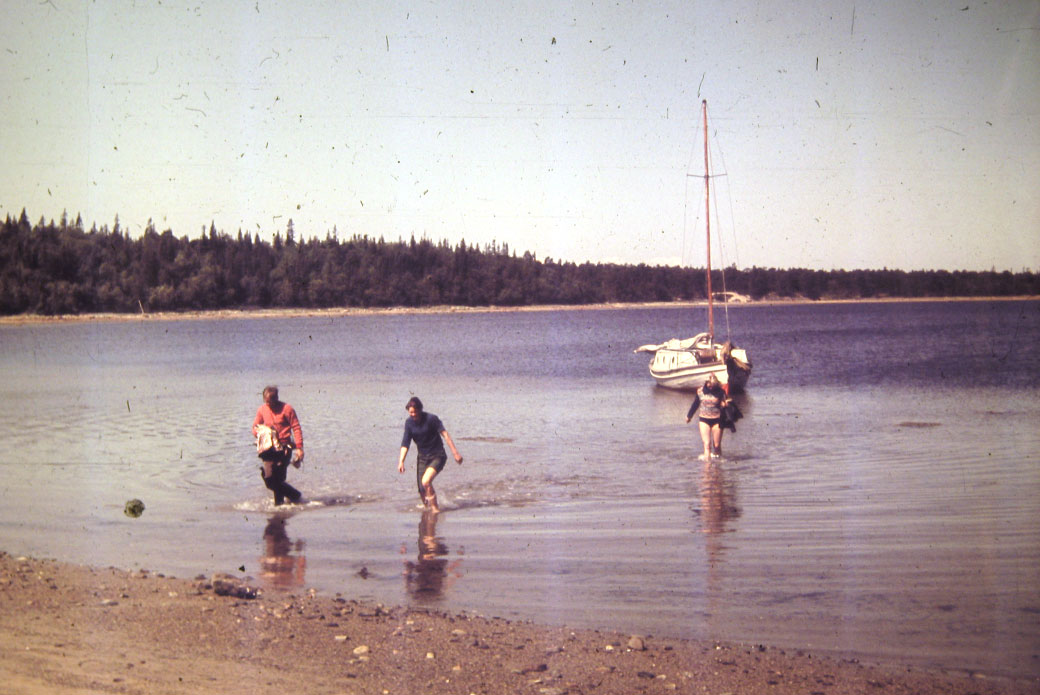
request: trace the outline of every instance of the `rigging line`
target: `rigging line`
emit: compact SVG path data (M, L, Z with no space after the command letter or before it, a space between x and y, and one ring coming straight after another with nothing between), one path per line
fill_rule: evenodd
M735 263L738 268L740 264L735 225L735 216L732 190L728 185L725 192L729 206L730 214L728 218L729 238L733 248ZM718 244L720 259L720 267L724 292L727 292L725 274L725 264L722 257L723 245L723 237L721 233L721 219L718 213L717 185L712 193L715 197L716 218L720 231L718 235ZM722 173L717 176L726 176L728 171L721 143L717 137L713 142L715 151L717 151L719 159L722 163ZM724 312L726 320L727 338L730 338L730 327L728 309L728 293L724 300ZM709 152L713 161L714 154Z
M687 177L684 182L683 213L682 240L681 248L680 267L688 265L687 252L687 234L689 222L688 218L689 214L689 177Z
M680 264L680 268L693 268L692 250L688 250L689 207L690 194L689 189L691 178L697 178L697 175L687 173L685 177L684 186L683 211L683 235ZM680 334L686 326L680 320L678 327ZM699 215L700 205L697 206L698 213L695 216L695 223L699 222L700 217ZM693 298L691 293L690 299L692 302ZM692 241L689 245L692 246Z
M718 195L717 186L711 186L710 189L711 204L714 210L717 230L715 242L719 262L718 267L721 279L723 303L723 312L725 323L727 341L731 336L731 331L728 307L728 291L726 283L724 248L720 224L721 220L718 211ZM712 139L713 146L708 151L708 171L704 173L710 179L720 178L726 174L714 174L715 168L714 164L716 151L722 163L722 172L726 171L724 159L721 152L721 146L717 137Z
M690 152L685 170L683 236L682 263L692 268L692 251L687 258L687 234L689 223L688 217L689 201L689 187L691 178L696 178L699 184L709 172L702 172L694 173L694 163L698 161L702 151L699 145L701 140L698 136L702 128L707 128L707 123L698 118L699 125L695 130L689 152ZM699 210L703 208L698 204L695 222L699 222L700 218Z
M740 264L735 229L735 219L732 194L732 190L727 184L726 189L727 198L729 203L730 215L727 221L730 233L730 239L734 250L735 262L738 268ZM722 163L722 167L723 173L728 171L720 141L715 143L719 158ZM728 175L724 173L719 175L719 177ZM722 235L720 234L718 239L722 240Z
M693 268L692 257L687 261L687 235L689 224L689 187L691 179L697 179L698 184L706 178L709 180L726 174L712 174L713 168L711 163L713 156L710 149L707 153L707 170L699 173L692 173L694 157L701 153L695 145L691 150L691 155L686 169L684 193L683 234L682 264L688 267ZM728 310L728 305L724 309L726 323L727 337L730 333ZM719 259L722 263L721 247L721 238L717 238L716 246L719 250ZM722 272L723 292L726 292L724 271L720 268ZM698 203L696 221L699 222L701 207ZM713 190L714 186L709 188L710 195L714 197L718 194ZM716 198L714 205L716 212L716 219L718 219L717 212L718 207ZM707 123L703 122L700 127L707 128ZM705 259L705 269L707 273L707 259ZM706 301L711 301L711 297L705 297ZM710 235L707 243L711 243Z
M728 299L725 269L725 258L723 253L724 247L721 233L716 235L716 244L719 262L719 269L721 280L723 296L723 311L726 328L726 335L728 341L731 336L730 323L728 309ZM718 205L718 195L717 186L710 188L711 192L712 204L715 210L715 216L717 227L719 222ZM709 171L713 170L714 155L709 149ZM723 160L723 169L725 172L725 165ZM719 145L716 141L716 149Z

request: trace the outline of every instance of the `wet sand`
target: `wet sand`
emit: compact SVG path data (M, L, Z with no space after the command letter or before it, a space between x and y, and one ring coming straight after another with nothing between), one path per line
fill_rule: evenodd
M549 695L660 693L710 693L835 695L845 693L995 694L1040 692L1040 680L1016 680L959 672L930 672L886 665L872 665L759 645L704 642L542 626L494 618L437 614L406 608L364 604L343 596L262 592L254 595L256 584L246 577L178 579L144 571L85 567L0 553L0 679L4 692L16 695L102 693L337 693L526 693Z

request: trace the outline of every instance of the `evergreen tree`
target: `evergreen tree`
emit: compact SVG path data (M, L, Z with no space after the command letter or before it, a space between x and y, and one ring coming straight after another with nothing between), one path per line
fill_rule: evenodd
M356 234L342 241L335 230L323 240L296 240L292 221L268 243L240 229L234 238L216 229L214 222L195 239L177 238L169 228L160 234L150 218L141 237L132 239L116 217L111 230L94 225L84 234L81 216L70 226L64 212L58 224L42 220L33 227L24 208L16 221L9 214L0 228L0 313L74 313L92 311L180 310L243 307L429 306L442 304L520 306L534 304L698 300L704 298L703 269L638 265L562 263L549 258L539 262L530 251L520 255L495 241L479 246L414 237L392 242ZM763 269L740 270L731 266L725 273L728 289L759 299L770 297L839 298L996 296L1040 295L1040 277L1031 271L938 271ZM722 291L722 270L713 275L714 289Z

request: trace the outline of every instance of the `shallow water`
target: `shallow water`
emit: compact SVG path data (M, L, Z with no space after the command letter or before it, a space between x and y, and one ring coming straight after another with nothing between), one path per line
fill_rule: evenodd
M696 331L696 310L661 309L0 326L1 396L12 412L0 425L0 436L15 444L0 466L0 547L12 552L189 575L239 569L271 588L312 588L393 603L673 636L706 637L838 652L861 658L1024 675L1040 672L1040 302L952 302L934 303L733 307L728 314L735 342L749 348L756 364L736 435L727 434L723 460L700 463L696 430L683 422L690 396L653 388L638 345ZM311 502L275 515L258 476L249 428L264 384L275 381L303 421L308 459L289 476ZM405 401L415 393L444 421L466 459L461 467L450 461L437 486L447 512L432 521L416 510L413 452L404 476L395 471ZM131 497L147 505L139 519L122 514Z

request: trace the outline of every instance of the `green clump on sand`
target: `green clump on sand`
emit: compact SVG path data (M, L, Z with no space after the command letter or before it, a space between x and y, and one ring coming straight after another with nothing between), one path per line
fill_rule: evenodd
M141 516L145 508L144 503L138 499L132 499L127 501L123 512L129 517L136 518Z

